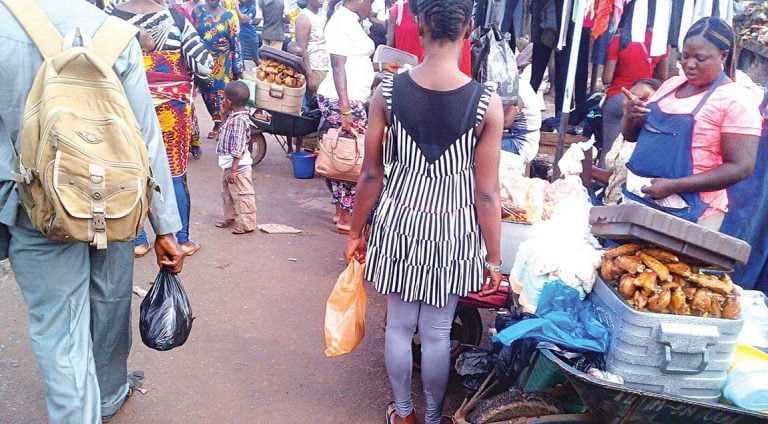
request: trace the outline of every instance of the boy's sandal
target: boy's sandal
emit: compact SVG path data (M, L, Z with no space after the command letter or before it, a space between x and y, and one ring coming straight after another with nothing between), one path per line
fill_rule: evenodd
M219 132L217 131L212 131L208 134L207 138L213 140L213 139L217 139L218 137Z
M223 221L219 221L215 223L215 226L218 228L227 228L232 226L235 222L235 220L225 220Z
M235 228L232 232L232 234L238 235L242 235L253 232L253 230L249 230L244 228L238 227L239 228Z
M201 158L202 156L202 150L200 147L194 146L196 147L191 147L190 152L193 158L196 159L196 160Z

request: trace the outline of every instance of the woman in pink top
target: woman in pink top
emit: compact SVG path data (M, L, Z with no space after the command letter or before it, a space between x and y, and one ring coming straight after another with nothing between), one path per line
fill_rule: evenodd
M749 176L753 171L762 123L759 111L759 99L731 79L734 36L729 25L721 19L710 17L699 20L686 34L681 60L684 75L669 79L647 102L632 100L627 102L623 133L627 141L637 141L637 147L627 166L629 173L624 193L628 199L650 205L715 230L720 229L728 204L726 189Z

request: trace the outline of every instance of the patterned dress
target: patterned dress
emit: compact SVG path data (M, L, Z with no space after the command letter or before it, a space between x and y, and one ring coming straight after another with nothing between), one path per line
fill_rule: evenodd
M220 104L224 97L224 90L227 84L234 79L236 75L242 74L243 66L241 55L241 48L238 38L238 32L237 23L232 12L228 11L219 16L210 13L203 4L194 9L192 15L195 27L202 38L208 50L213 54L214 62L214 68L211 77L213 81L213 87L203 91L204 102L214 121L219 121Z
M213 67L213 60L193 26L180 11L164 10L148 14L136 14L111 6L105 10L111 14L147 31L156 43L155 51L145 52L144 61L149 86L162 132L172 176L184 175L187 169L189 152L194 133L194 111L192 105L192 74L205 75L209 74Z
M447 92L430 91L417 85L407 72L383 81L382 89L393 118L384 147L385 181L379 204L374 214L367 252L365 275L366 280L374 282L376 290L383 294L398 293L405 302L419 301L438 307L445 307L449 294L463 296L481 289L485 251L475 208L475 148L478 140L477 127L482 121L490 101L490 91L474 81L459 89Z

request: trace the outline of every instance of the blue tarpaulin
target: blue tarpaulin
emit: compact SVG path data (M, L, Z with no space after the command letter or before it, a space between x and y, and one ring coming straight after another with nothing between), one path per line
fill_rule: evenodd
M603 353L607 351L610 337L608 329L597 320L593 304L588 300L580 300L579 292L558 280L545 285L542 291L537 308L537 317L521 321L498 333L493 339L508 346L515 340L523 338L530 338L555 344L566 350L581 352L590 351Z

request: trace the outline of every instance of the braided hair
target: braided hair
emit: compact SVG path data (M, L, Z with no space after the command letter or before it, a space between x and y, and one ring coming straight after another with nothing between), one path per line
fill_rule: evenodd
M685 36L684 41L686 41L690 38L700 36L712 44L721 51L727 52L727 57L725 62L724 69L727 75L732 78L734 74L733 63L733 58L735 39L734 32L728 23L722 19L717 17L705 17L696 22L688 31Z
M428 27L432 39L436 41L457 41L462 37L464 28L471 22L472 14L472 8L469 0L410 0L409 7L412 15L415 16Z

